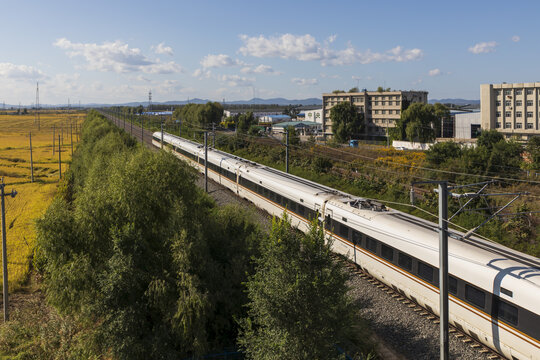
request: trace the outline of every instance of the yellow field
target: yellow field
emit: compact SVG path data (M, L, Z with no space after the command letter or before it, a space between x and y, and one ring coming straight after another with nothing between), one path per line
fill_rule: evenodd
M61 136L61 147L62 173L66 170L71 159L71 129L73 133L73 150L78 140L78 129L85 116L82 112L42 112L40 116L40 130L35 120L34 114L24 115L0 115L0 177L4 178L6 192L11 192L12 188L18 192L16 198L6 197L5 201L6 211L8 270L10 292L18 288L26 280L35 243L35 231L34 227L35 219L42 215L50 203L56 190L59 179L58 148L58 135ZM29 135L32 131L32 149L34 172L34 183L31 182L31 171ZM55 148L53 156L53 132Z

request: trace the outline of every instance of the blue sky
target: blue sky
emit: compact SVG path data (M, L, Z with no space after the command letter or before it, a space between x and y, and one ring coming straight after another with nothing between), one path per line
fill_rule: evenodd
M379 85L401 90L413 89L429 91L429 99L456 98L478 99L480 83L523 82L540 81L540 43L537 30L540 1L454 1L450 2L420 1L208 1L25 1L1 1L0 100L8 104L32 104L35 100L35 82L40 81L40 103L45 104L66 103L68 98L75 103L144 101L151 88L154 101L183 100L196 97L218 100L282 97L293 99L320 97L323 92L354 87L376 89Z

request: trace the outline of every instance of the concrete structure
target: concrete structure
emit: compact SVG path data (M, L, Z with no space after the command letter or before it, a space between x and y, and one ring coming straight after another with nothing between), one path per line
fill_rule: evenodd
M454 117L454 138L457 140L470 139L474 139L478 137L480 133L481 129L481 112L477 111L473 112L456 112L451 115Z
M482 129L486 130L495 129L504 134L507 139L514 136L521 140L527 140L533 136L540 136L540 126L539 122L540 112L540 81L535 83L493 84L481 84L480 89L481 111L481 121Z
M405 103L411 103L416 102L423 103L427 103L428 92L424 91L365 91L354 93L331 93L323 94L323 115L322 120L324 136L332 136L332 122L330 116L330 110L333 106L346 101L350 102L357 108L359 112L363 113L366 121L366 135L371 136L385 136L387 132L388 128L395 127L396 121L400 118L402 108Z
M285 133L285 128L290 126L294 127L296 132L300 135L316 135L322 128L322 124L310 121L293 121L289 122L283 122L276 124L272 126L272 134Z

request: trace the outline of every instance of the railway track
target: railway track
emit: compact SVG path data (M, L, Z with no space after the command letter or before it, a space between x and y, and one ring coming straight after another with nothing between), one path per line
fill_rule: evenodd
M345 259L341 256L335 254L335 258L343 263L349 271L363 281L370 284L374 291L381 294L388 301L401 304L413 314L417 321L428 321L433 324L439 324L439 317L429 311L413 301L396 292L391 288L374 278L369 274L364 272L356 265ZM454 358L465 359L474 359L503 360L505 358L454 327L450 326L449 332L453 338L461 343L472 351L465 355L461 352ZM393 359L400 360L405 358L426 359L434 358L433 355L438 353L438 348L426 355L408 354L408 357L400 355L407 353L406 349L402 349L399 345L394 346L385 340L385 335L375 328L373 340L382 344L378 351L381 358L393 360ZM223 189L217 184L213 184L214 186L209 188L210 192L215 199L220 203L240 202L245 205L245 200L237 198L233 193ZM141 127L126 122L125 126L123 120L119 120L107 114L103 114L120 128L129 133L139 141L141 141ZM152 132L148 130L143 130L143 141L146 146L156 151L158 150L152 144ZM438 333L430 332L429 336L438 339ZM406 335L399 339L402 344L407 342ZM386 311L383 307L376 310L382 313Z
M369 274L360 269L357 265L351 262L339 255L334 255L336 260L342 262L347 269L353 274L368 282L380 291L386 293L388 297L402 304L409 309L419 317L422 317L435 324L440 324L439 317L410 299L397 292L392 288L378 280ZM492 349L487 347L470 336L449 324L449 333L457 340L468 346L475 351L478 355L490 360L503 360L507 358L499 354Z

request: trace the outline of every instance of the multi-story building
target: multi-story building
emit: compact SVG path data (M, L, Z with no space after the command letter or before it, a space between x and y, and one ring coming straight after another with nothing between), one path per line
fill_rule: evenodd
M483 130L495 129L501 132L508 138L515 136L519 139L526 140L536 135L540 135L539 119L540 115L540 81L535 83L493 84L483 84L480 86L481 104L481 124Z
M323 132L325 136L332 136L332 121L330 115L330 109L339 103L347 101L353 104L364 116L366 123L366 135L371 136L379 135L380 136L386 135L388 128L394 127L397 121L400 117L403 106L414 102L427 103L428 92L424 91L365 91L353 93L331 93L323 94Z

